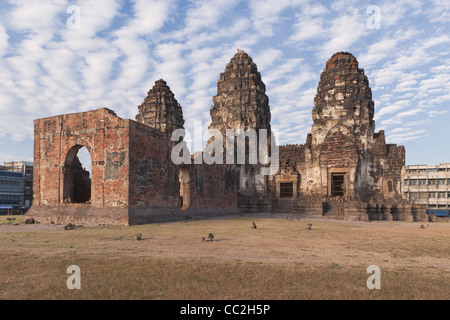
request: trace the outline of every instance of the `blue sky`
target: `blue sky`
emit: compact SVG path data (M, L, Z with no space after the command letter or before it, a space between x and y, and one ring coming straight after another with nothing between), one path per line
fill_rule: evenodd
M311 114L318 82L326 61L337 51L348 51L354 54L368 77L375 103L376 131L385 130L387 142L406 146L406 164L436 164L450 162L450 52L450 0L334 1L290 0L262 1L217 0L213 1L97 0L0 0L0 161L23 160L33 161L33 119L106 107L115 111L120 117L134 119L138 108L157 79L164 78L183 108L187 129L191 131L201 121L206 128L210 121L209 112L219 76L238 48L246 51L257 65L267 89L272 116L272 127L279 130L279 144L304 144L312 124Z

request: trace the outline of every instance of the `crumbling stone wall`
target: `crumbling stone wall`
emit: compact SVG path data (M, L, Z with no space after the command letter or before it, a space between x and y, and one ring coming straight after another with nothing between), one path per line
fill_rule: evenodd
M93 111L64 115L35 120L35 138L34 203L28 214L40 222L122 224L134 224L183 219L190 217L237 213L237 194L236 173L232 167L216 165L187 165L191 181L185 185L190 189L190 207L183 211L180 201L180 166L174 164L170 157L172 144L166 133L141 123L117 117L115 113L104 108ZM65 195L74 194L73 189L69 190L64 186L69 185L75 188L82 187L88 181L76 156L77 150L86 146L92 158L92 175L90 195L90 201L68 201ZM72 181L67 181L69 176L64 173L70 171Z
M305 162L305 146L296 144L297 145L287 145L279 146L279 151L280 155L279 159L280 165L280 173L292 174L298 172L297 167L297 162Z
M190 156L191 162L178 165L174 164L171 158L172 149L178 142L169 141L174 130L183 128L184 122L181 106L176 100L174 94L164 80L160 79L149 92L143 103L138 107L139 113L136 117L138 122L133 122L131 127L132 137L130 144L130 166L131 170L130 193L130 219L135 223L144 223L154 221L164 221L197 216L206 216L237 213L237 185L235 167L217 164L209 165L204 163L198 164L194 161L195 155Z
M110 172L109 168L114 168L117 176L128 177L128 121L120 119L110 110L103 108L93 111L75 114L70 114L35 120L35 169L34 190L36 190L34 200L36 204L57 206L63 204L63 171L67 156L73 147L86 147L92 158L92 190L91 205L96 206L120 206L128 204L128 185L122 180L109 178ZM108 157L110 153L125 154L121 160L116 157Z
M329 131L323 143L318 148L320 163L330 168L335 167L341 167L356 166L358 162L360 147L354 134L351 129L345 126L336 126L331 130Z
M199 165L194 164L186 166L190 182L186 185L189 189L189 196L190 212L198 211L213 214L218 211L233 213L237 213L237 187L239 175L234 166L213 164L211 165L205 164Z
M99 209L108 208L118 208L116 217L103 216L102 222L108 221L114 223L125 223L128 219L126 211L122 209L128 205L129 197L128 189L129 173L128 153L129 141L129 121L121 119L111 110L103 108L97 110L74 114L68 114L35 120L34 177L34 193L33 206L29 212L29 215L38 217L42 221L62 222L73 219L94 222L98 220ZM86 147L91 156L92 162L91 193L90 203L75 204L67 200L67 187L65 171L72 170L67 159L73 158L80 147ZM82 213L77 213L73 216L67 213L79 211L75 208L83 208Z
M170 156L171 150L169 141L163 133L143 124L132 121L130 124L130 136L133 138L130 141L130 201L129 203L130 207L141 207L152 208L157 211L163 208L178 208L178 198L177 193L173 190L177 190L179 185L178 178L178 171L175 165L171 161Z

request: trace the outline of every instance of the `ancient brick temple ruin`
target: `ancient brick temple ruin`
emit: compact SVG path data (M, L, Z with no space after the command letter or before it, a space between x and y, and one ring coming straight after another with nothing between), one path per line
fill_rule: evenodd
M374 105L368 79L364 74L364 70L359 68L356 58L348 52L340 52L335 54L328 60L320 78L312 112L313 125L305 145L289 145L280 147L280 173L268 179L279 208L303 212L312 212L329 217L364 220L410 220L423 218L412 205L402 200L401 183L403 169L405 165L405 147L392 144L386 144L384 131L375 132Z
M386 143L383 131L375 132L374 105L368 80L354 56L346 52L338 52L328 60L320 78L312 112L313 126L305 144L279 146L278 170L271 175L261 174L266 165L259 164L219 163L208 164L194 160L210 152L215 138L210 139L205 150L188 156L189 161L177 164L170 159L175 147L181 140L171 141L173 130L183 129L184 123L182 108L164 80L158 80L138 109L136 121L120 118L111 110L104 108L87 112L63 115L35 120L34 179L34 203L28 214L43 222L61 222L116 224L125 225L252 212L293 213L297 215L357 220L425 220L424 209L402 200L401 179L405 164L405 147ZM274 142L271 130L269 99L265 93L265 86L256 65L245 51L239 50L221 74L217 84L217 94L213 99L210 128L225 134L227 129L256 130L264 129L264 135L258 137L267 141L267 152L270 156ZM77 156L78 150L84 146L92 158L92 176L83 169ZM176 152L182 155L186 148ZM246 161L250 157L246 148Z
M34 204L27 214L44 223L89 223L133 225L158 221L165 221L220 214L238 214L237 199L236 174L232 167L224 165L198 165L188 164L176 165L170 161L173 143L170 139L167 128L179 128L184 122L181 109L164 81L159 80L139 109L138 119L142 119L143 123L127 119L121 119L111 110L104 108L87 112L63 115L35 120L35 133L34 164L36 168L34 187ZM92 176L87 178L80 165L77 155L78 150L83 147L87 148L92 160ZM88 179L90 190L85 188L83 193L90 193L90 199L79 197L81 186L77 183L82 176L84 183Z

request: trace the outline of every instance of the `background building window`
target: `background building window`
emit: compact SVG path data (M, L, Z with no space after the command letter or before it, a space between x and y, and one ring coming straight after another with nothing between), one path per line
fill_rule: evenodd
M412 200L418 199L419 193L417 192L410 192L409 196L411 201Z
M426 192L420 192L419 195L419 199L427 199L428 195L428 193Z

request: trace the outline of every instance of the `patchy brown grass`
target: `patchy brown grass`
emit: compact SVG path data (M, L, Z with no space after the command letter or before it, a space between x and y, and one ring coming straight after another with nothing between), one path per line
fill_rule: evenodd
M4 217L0 217L0 299L242 299L275 299L279 300L304 299L446 299L450 288L449 274L450 264L448 245L450 241L450 223L429 224L425 229L418 228L421 223L377 222L370 223L316 220L298 220L251 217L179 222L128 227L107 226L83 227L67 231L60 225L27 225L13 226L1 225ZM381 267L381 290L370 290L366 287L367 269L371 264ZM81 290L68 290L66 268L71 265L78 265L81 270ZM216 241L204 242L201 237L214 233ZM142 233L143 241L136 241L137 233ZM252 220L256 222L258 229L251 229ZM310 221L313 225L312 230L304 228Z
M23 215L1 215L0 218L0 225L10 225L13 223L23 223L25 220ZM15 219L13 220L7 220L9 219Z

